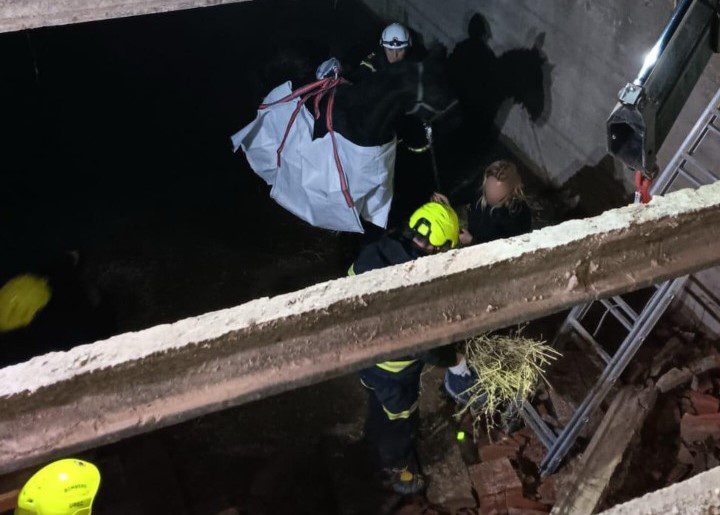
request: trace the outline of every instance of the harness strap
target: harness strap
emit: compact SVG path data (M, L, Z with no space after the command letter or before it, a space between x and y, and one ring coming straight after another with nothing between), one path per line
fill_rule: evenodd
M377 71L375 67L375 66L366 60L363 60L360 64L360 66L363 66L367 68L372 72L376 72Z
M281 166L281 155L287 140L290 130L303 106L310 98L314 98L314 119L319 119L320 113L319 104L323 97L329 93L326 114L326 124L331 137L333 148L333 155L338 173L343 195L349 208L353 208L354 204L340 158L333 126L332 116L334 105L336 87L347 82L344 78L335 76L322 79L299 88L279 100L266 104L261 104L258 109L262 110L300 98L294 110L286 127L282 141L277 150L277 167Z
M424 68L424 62L417 62L418 74L418 83L415 103L412 109L406 112L407 115L413 115L423 108L434 114L440 113L441 111L428 104L424 100L424 86L423 82Z

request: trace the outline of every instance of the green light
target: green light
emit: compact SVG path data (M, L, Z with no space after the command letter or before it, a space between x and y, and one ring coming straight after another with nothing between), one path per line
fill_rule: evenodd
M456 436L457 440L462 442L463 440L464 442L465 438L466 435L464 431L457 431Z

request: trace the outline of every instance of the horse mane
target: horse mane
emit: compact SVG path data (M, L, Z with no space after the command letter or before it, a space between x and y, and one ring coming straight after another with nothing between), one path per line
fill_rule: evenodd
M367 105L369 101L376 100L386 95L390 91L398 90L403 86L403 82L408 81L409 74L417 63L404 61L388 67L371 74L358 83L349 83L344 88L353 88L353 94L349 98L345 99L345 106L350 109L355 108L359 106L363 107Z

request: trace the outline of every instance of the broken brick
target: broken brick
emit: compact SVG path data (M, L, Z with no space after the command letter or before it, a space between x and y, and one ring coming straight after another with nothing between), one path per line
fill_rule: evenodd
M538 494L542 503L550 505L554 505L556 503L557 499L555 480L553 477L548 477L543 480L538 489Z
M513 491L508 491L505 495L505 502L509 512L511 509L522 510L524 514L527 511L535 511L543 513L550 513L551 507L540 502L525 498L521 492Z
M691 387L693 391L698 392L704 393L708 393L712 392L713 386L712 381L707 374L703 374L694 377L692 383Z
M522 438L525 442L536 437L535 433L528 427L526 426L521 429L513 433L513 437L518 437Z
M703 452L698 452L695 456L693 465L692 466L691 475L693 476L705 471L709 469L708 464L707 454Z
M707 372L711 370L720 369L720 356L717 352L713 352L713 353L700 359L695 361L689 365L689 369L695 374L701 374Z
M497 443L500 445L503 445L511 447L519 451L520 447L525 444L525 438L517 434L517 433L511 436L506 435L502 435L502 436Z
M669 339L658 353L654 357L651 363L650 370L650 376L655 377L659 376L663 369L674 355L680 351L684 344L681 339L676 336L669 338Z
M497 460L481 463L468 468L471 478L480 497L492 495L514 490L522 491L522 484L513 467L508 458L503 458Z
M707 456L707 468L710 469L720 466L720 460L712 453L708 453Z
M483 445L479 450L480 456L482 462L488 462L503 458L514 458L517 456L518 450L516 446L497 444Z
M681 418L681 427L680 432L682 440L689 443L703 441L710 437L716 440L720 439L720 413L704 415L694 415L687 413Z
M507 509L505 503L505 498L504 494L494 494L480 497L480 512L484 515L498 515L507 514Z
M656 385L656 389L662 393L666 393L678 387L679 386L688 382L694 377L691 371L685 368L681 369L676 368L672 368L658 379Z
M680 399L680 410L682 414L687 413L696 414L689 396L685 396L681 398Z
M689 398L695 414L698 415L704 415L716 413L720 410L720 400L713 396L695 391L691 391L689 394Z
M532 462L539 467L542 460L545 455L545 449L541 442L535 438L531 438L528 443L523 449L523 457L528 460Z
M681 443L680 444L677 455L677 461L682 464L687 465L692 465L694 462L694 457L690 451L685 444Z
M673 484L683 479L687 474L691 467L692 466L681 464L677 464L671 471L668 476L666 484L668 485Z

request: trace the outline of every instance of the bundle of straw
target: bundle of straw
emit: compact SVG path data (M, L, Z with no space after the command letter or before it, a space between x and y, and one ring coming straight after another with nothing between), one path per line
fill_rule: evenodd
M469 367L476 373L477 381L467 392L470 402L461 408L457 415L459 417L472 407L476 425L484 416L488 431L494 424L495 415L518 406L532 395L540 379L545 381L544 369L561 354L545 343L547 341L524 337L522 333L524 326L509 334L479 335L466 341L465 355Z

